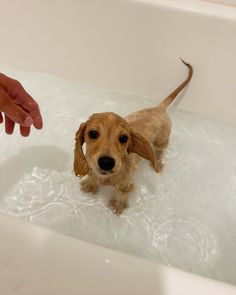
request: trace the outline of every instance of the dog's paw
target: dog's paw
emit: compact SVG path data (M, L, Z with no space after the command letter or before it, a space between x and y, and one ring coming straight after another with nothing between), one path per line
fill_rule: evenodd
M80 181L81 191L88 193L91 193L96 194L98 192L98 188L97 184L90 178L88 177L86 178L85 178Z
M128 202L123 200L122 201L120 200L115 199L117 198L112 198L109 203L109 207L112 211L113 213L117 215L121 215L122 214L124 210L128 208Z
M164 165L159 159L157 162L156 160L155 167L156 168L154 168L157 173L161 173L163 171Z

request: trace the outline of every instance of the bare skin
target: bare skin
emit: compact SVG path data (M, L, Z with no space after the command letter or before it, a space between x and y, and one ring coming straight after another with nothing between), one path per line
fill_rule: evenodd
M12 134L16 123L20 125L20 131L22 136L28 136L32 125L37 129L41 129L43 125L41 114L38 105L34 99L27 93L23 87L18 81L6 76L6 75L0 73L0 123L3 123L5 117L5 130L7 134Z

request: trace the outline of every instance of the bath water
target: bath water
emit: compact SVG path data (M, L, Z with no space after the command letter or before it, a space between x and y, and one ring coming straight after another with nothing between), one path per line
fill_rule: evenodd
M113 214L107 206L112 189L107 187L100 190L96 197L81 192L78 178L72 174L74 135L81 122L85 121L93 112L114 111L122 116L139 109L156 105L159 102L154 99L141 98L127 94L117 94L82 86L47 75L15 71L6 71L10 75L21 81L25 87L40 104L44 119L44 129L40 131L33 130L29 139L22 138L17 130L14 136L6 136L2 125L0 131L0 213L11 215L29 222L44 226L61 233L158 262L227 282L236 283L236 254L235 250L236 240L236 129L217 121L182 111L172 107L169 111L172 121L173 127L169 146L164 155L164 170L162 174L157 174L151 169L147 162L143 161L135 176L136 189L130 196L130 207L119 217Z

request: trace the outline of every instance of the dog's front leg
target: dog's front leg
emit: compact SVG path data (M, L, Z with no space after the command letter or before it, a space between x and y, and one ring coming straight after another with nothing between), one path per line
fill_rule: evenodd
M122 214L124 210L124 209L128 208L129 202L128 204L129 193L132 189L133 188L133 184L129 184L125 186L116 186L112 197L110 201L109 206L113 212L114 213L118 215Z
M92 175L89 174L85 176L81 179L80 183L81 187L81 190L87 193L93 193L93 194L97 193L99 187L94 178Z

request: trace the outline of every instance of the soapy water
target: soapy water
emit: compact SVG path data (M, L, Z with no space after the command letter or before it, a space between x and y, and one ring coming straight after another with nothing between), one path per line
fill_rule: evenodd
M9 70L8 74L20 80L26 88L40 104L44 119L44 129L40 131L33 130L30 139L22 138L18 133L10 137L4 134L4 127L0 128L0 213L12 216L53 229L58 232L121 251L144 257L150 260L177 267L181 269L228 282L236 283L236 258L235 248L236 240L236 129L217 121L182 111L172 107L169 111L173 126L170 142L164 156L164 170L162 174L157 174L152 170L147 162L143 161L135 176L135 190L130 196L130 207L119 217L113 214L107 206L112 189L108 187L102 188L96 197L80 191L79 179L73 175L72 170L74 142L74 135L81 122L87 119L91 113L106 111L114 111L123 116L135 110L156 105L157 101L125 94L110 93L100 90L82 86L43 74L37 74Z

